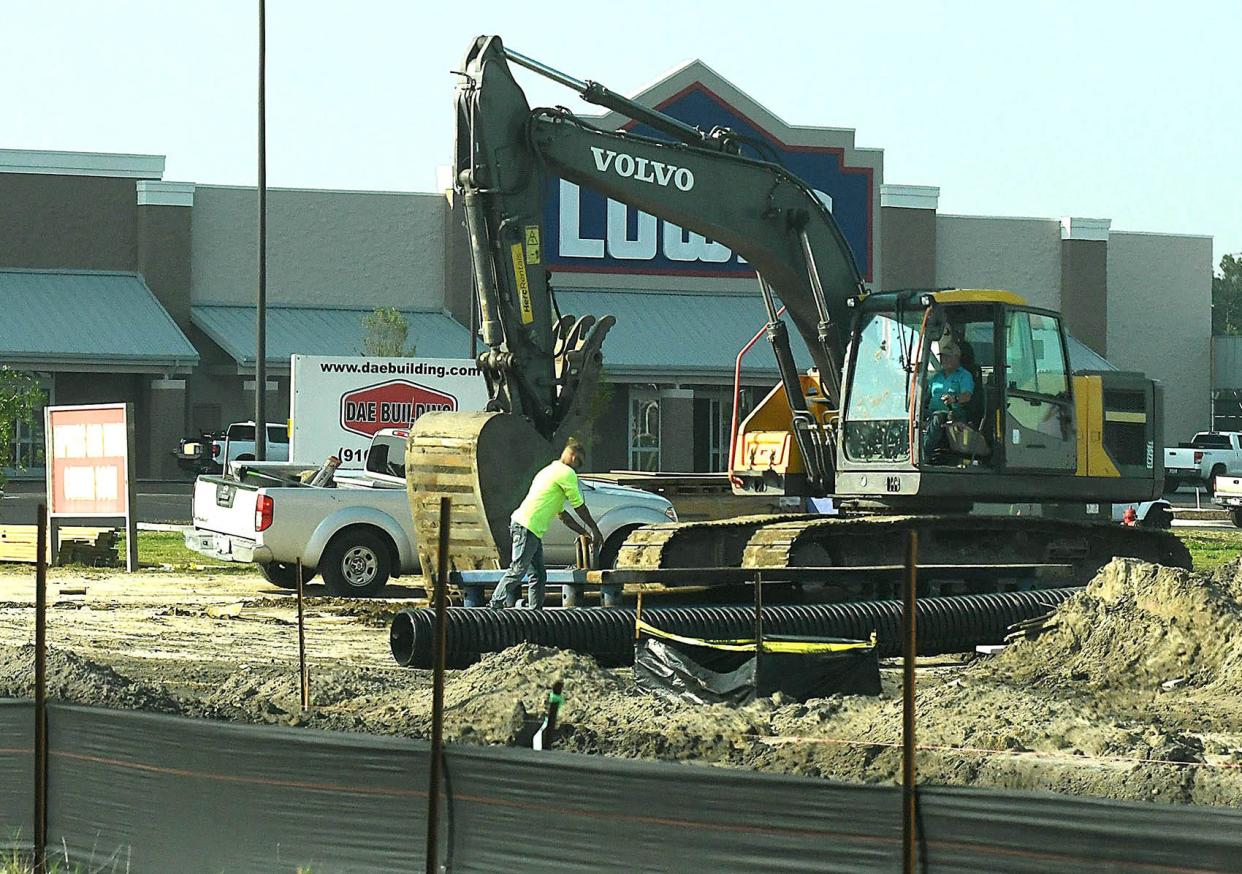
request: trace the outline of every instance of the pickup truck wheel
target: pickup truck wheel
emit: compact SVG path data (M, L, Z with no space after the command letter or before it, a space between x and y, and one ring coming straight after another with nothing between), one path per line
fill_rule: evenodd
M276 586L292 590L297 588L297 565L292 563L278 562L272 562L259 565L260 570L266 580ZM303 567L303 584L310 582L315 575L313 570Z
M1164 484L1164 489L1163 494L1168 495L1176 492L1181 484L1178 478L1165 475Z
M348 531L333 539L325 551L320 564L320 570L330 594L347 597L369 597L375 595L386 585L391 573L391 558L387 544L379 536L367 531Z
M1172 528L1173 516L1172 512L1169 508L1162 506L1155 506L1150 508L1144 519L1140 524L1144 527L1152 528L1162 530L1169 530Z
M1242 508L1234 508L1230 510L1230 518L1234 526L1238 528L1242 528Z

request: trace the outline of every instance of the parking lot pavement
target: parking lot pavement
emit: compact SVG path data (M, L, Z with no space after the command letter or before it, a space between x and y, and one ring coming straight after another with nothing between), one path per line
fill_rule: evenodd
M136 497L138 522L188 524L191 520L191 497L187 486L181 493L169 493L165 491L140 491ZM42 492L24 492L20 493L6 493L0 501L0 524L36 524L37 506L46 499Z
M1184 487L1163 496L1176 508L1199 508L1208 509L1217 507L1212 500L1212 496L1204 489L1196 490L1188 487Z
M1179 528L1203 529L1236 530L1235 526L1229 520L1196 520L1174 519L1172 527Z

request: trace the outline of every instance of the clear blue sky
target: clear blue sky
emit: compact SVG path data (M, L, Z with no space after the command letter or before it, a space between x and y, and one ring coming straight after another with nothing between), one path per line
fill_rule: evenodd
M941 212L1002 215L1110 217L1116 229L1213 235L1217 254L1242 251L1242 75L1236 58L1240 8L1233 2L864 3L644 2L339 2L268 0L269 185L327 188L433 190L436 165L448 163L451 150L453 69L476 33L500 33L508 45L582 78L595 79L630 94L681 62L699 57L790 123L856 128L858 145L884 148L887 182L939 185ZM0 147L166 154L168 179L230 184L254 184L256 1L46 0L6 5L0 69ZM575 104L567 91L524 75L532 102Z

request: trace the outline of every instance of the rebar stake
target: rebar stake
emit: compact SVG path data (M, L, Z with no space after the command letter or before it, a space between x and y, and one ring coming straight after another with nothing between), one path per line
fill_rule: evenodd
M35 618L35 742L34 807L34 871L38 874L46 872L46 854L48 823L48 747L46 697L46 659L47 641L46 628L47 606L47 515L45 506L41 503L37 509Z
M308 665L306 659L304 613L304 574L300 556L296 563L298 638L299 662L299 676L301 700L301 709L304 711L310 708L310 686Z
M438 836L439 800L442 775L444 689L444 677L446 657L446 582L449 571L449 547L451 499L443 496L440 500L437 572L433 584L435 622L432 730L428 801L426 848L426 874L438 874Z
M755 694L758 698L760 673L763 663L763 624L762 609L763 605L762 590L763 581L762 572L756 571L754 582L754 636L756 644L754 673Z
M918 531L911 528L908 536L905 566L905 580L903 604L903 723L902 750L903 838L903 873L915 874L917 867L917 797L915 755L915 668L917 652L916 608Z

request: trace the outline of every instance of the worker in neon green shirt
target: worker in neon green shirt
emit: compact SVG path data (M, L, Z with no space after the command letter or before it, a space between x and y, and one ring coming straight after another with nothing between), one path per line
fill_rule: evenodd
M577 475L584 462L583 446L571 438L558 459L537 473L524 500L511 516L510 532L512 539L511 563L494 590L489 605L492 609L503 609L511 598L516 598L522 582L528 574L532 575L527 606L533 609L543 608L547 574L544 562L542 540L553 518L559 516L566 526L579 535L588 534L597 548L602 542L602 536L582 497ZM583 529L564 508L567 501L587 527Z

